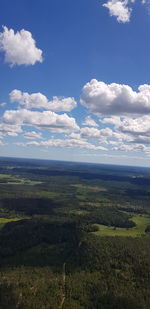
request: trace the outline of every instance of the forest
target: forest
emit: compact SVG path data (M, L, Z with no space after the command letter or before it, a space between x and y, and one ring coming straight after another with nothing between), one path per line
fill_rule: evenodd
M150 196L150 168L67 162L0 157L0 309L139 309L150 309L150 206L149 202Z

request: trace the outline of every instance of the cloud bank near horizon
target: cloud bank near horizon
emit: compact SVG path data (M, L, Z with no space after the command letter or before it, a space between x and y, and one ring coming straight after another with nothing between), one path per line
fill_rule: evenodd
M30 94L19 90L12 90L9 95L10 101L9 108L5 104L5 109L2 114L0 121L0 146L3 147L7 144L7 139L12 139L12 142L20 147L31 146L29 147L49 148L53 147L58 148L71 148L82 149L94 152L105 153L109 151L114 152L118 151L132 153L142 153L150 156L150 85L147 84L139 86L137 92L128 85L114 83L110 84L93 79L84 85L81 92L80 103L77 104L74 98L65 98L61 99L57 97L50 102L42 93L34 93ZM83 113L80 122L78 118L78 110L82 105ZM75 116L68 114L76 108Z

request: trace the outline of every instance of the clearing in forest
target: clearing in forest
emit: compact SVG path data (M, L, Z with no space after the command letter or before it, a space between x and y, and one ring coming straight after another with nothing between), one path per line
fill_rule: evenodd
M103 192L107 191L106 188L99 186L89 186L81 184L72 184L74 185L70 185L72 186L80 189L87 190L95 192Z
M131 228L121 228L109 226L99 224L95 224L99 229L99 231L93 233L96 235L99 236L113 236L132 237L139 237L143 235L146 235L145 230L148 225L150 225L150 216L146 215L136 214L131 219L134 223L135 221L136 226Z

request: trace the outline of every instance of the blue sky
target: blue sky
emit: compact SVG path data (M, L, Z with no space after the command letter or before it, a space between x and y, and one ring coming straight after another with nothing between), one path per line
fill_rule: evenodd
M90 0L47 0L41 1L25 0L1 0L0 22L0 31L0 156L9 156L106 163L149 166L150 160L150 80L149 76L150 58L150 42L149 38L150 20L149 1L137 0L133 1L109 0L104 1Z

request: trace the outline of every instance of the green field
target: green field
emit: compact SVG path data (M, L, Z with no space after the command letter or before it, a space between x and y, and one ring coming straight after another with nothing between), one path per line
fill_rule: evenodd
M1 217L3 218L0 217L0 230L6 223L14 221L18 221L22 219L24 218L16 218L18 217L14 218L5 218Z
M4 180L9 179L11 178L11 175L7 174L0 174L0 180L2 179L6 179Z
M40 181L34 181L27 179L19 177L15 177L11 175L5 174L0 174L0 184L7 185L35 185L44 183Z
M70 185L78 189L89 191L98 192L103 192L107 191L107 189L101 186L89 186L81 184L72 184L74 185Z
M98 236L114 236L133 237L139 237L143 235L146 235L145 230L148 225L150 225L150 217L145 215L135 215L132 217L132 221L135 222L136 226L136 227L125 229L127 228L115 228L111 226L107 226L98 224L94 225L97 226L99 229L99 231L93 233Z

